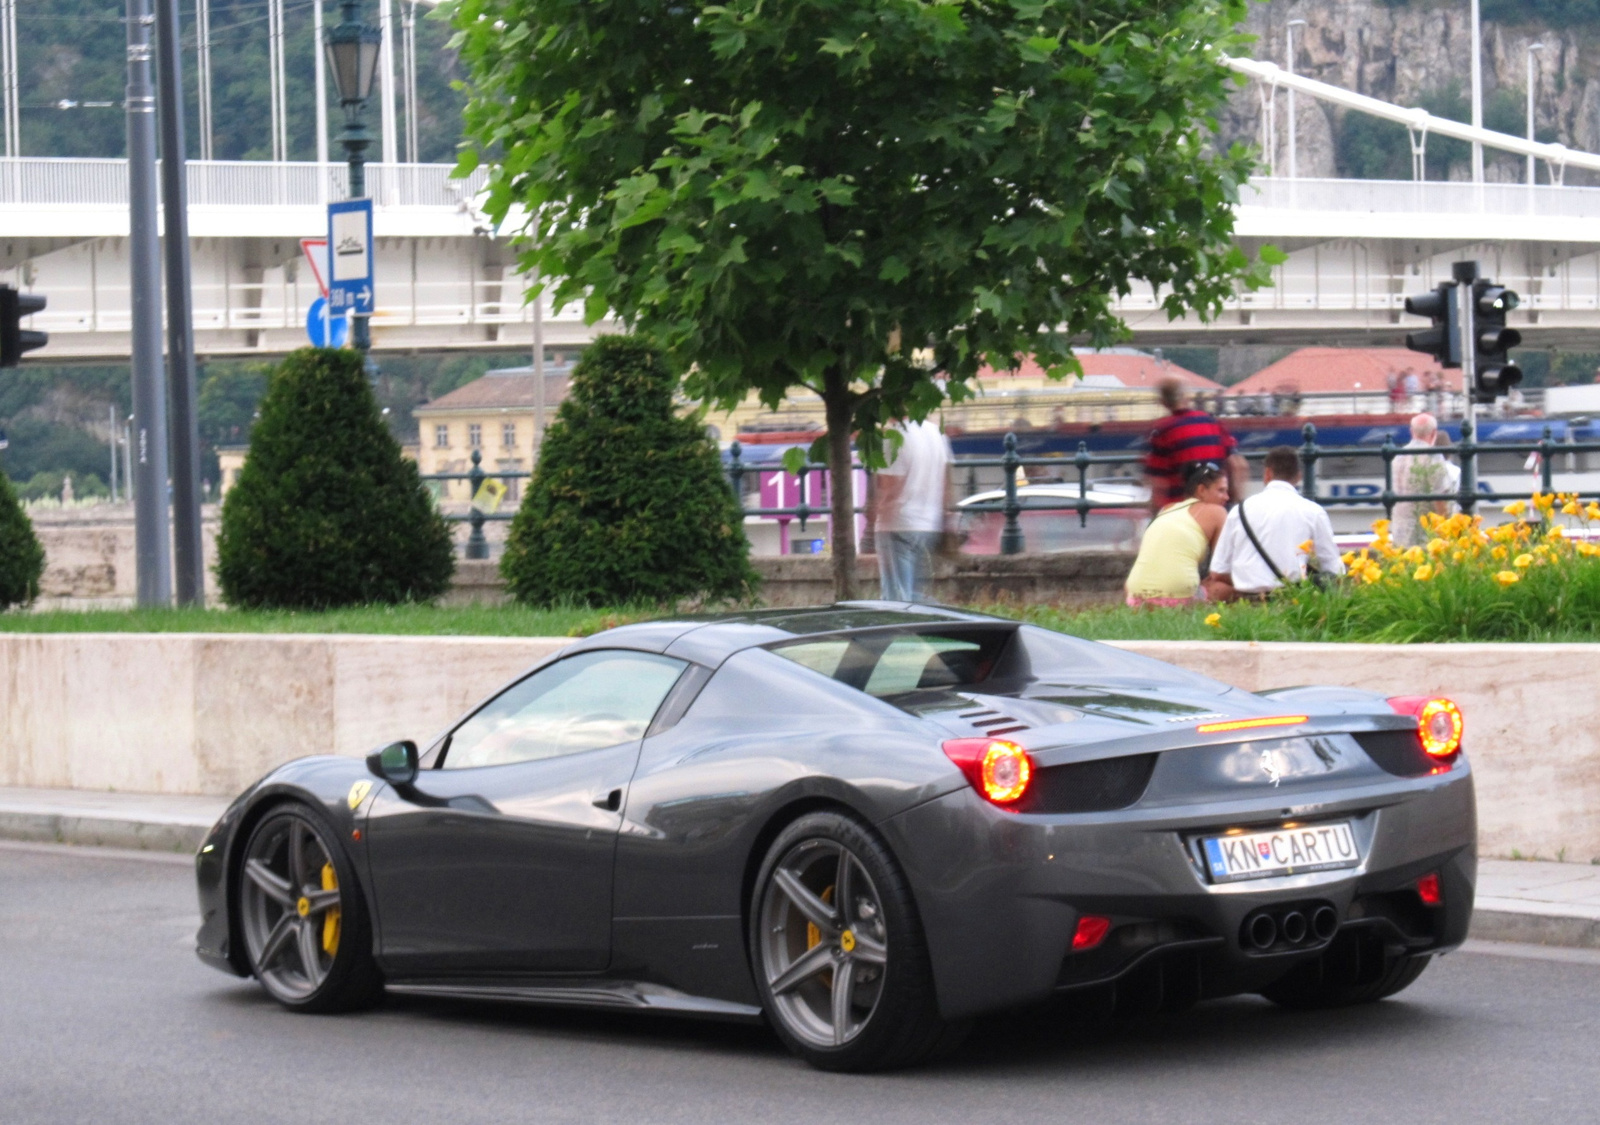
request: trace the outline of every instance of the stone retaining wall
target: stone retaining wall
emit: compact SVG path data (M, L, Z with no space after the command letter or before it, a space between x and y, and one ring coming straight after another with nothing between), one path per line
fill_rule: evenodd
M231 795L280 762L313 753L361 754L392 739L410 737L423 744L462 712L520 671L570 642L564 639L277 635L0 634L0 785ZM1190 667L1249 690L1318 682L1359 687L1395 694L1448 694L1461 704L1467 719L1467 745L1478 783L1482 848L1486 855L1524 855L1582 861L1600 859L1600 645L1378 645L1127 642L1128 649Z

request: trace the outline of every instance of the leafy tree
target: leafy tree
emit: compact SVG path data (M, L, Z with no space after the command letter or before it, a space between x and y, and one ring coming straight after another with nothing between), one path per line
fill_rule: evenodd
M687 595L740 596L754 585L740 507L723 478L718 452L698 418L678 417L672 401L676 379L658 350L638 338L605 335L589 346L573 372L569 394L546 434L529 489L512 523L501 568L514 597L537 606L570 601L602 605L640 601L659 602Z
M0 472L0 608L31 602L39 594L39 581L44 569L45 555L8 477Z
M273 373L253 430L250 452L224 504L218 542L217 575L226 601L236 607L324 608L341 605L431 600L446 590L454 567L451 533L420 481L416 465L402 457L399 446L383 426L357 352L308 348L291 353Z
M494 158L486 209L500 222L519 204L532 216L522 262L555 281L558 301L582 300L591 320L610 308L665 346L695 397L729 406L753 390L773 405L794 386L816 391L825 403L827 460L835 481L848 479L852 432L868 462L882 463L881 425L902 414L917 417L970 393L968 382L985 361L1008 367L1030 353L1059 375L1073 368L1069 340L1109 345L1126 334L1111 302L1137 278L1158 286L1168 315L1217 312L1240 285L1266 281L1231 241L1234 199L1254 160L1242 147L1215 153L1206 139L1234 82L1220 55L1243 50L1244 0L1021 0L986 4L939 0L628 0L450 0L463 61L471 73L464 168ZM835 488L832 527L836 592L853 589L852 490ZM925 348L946 382L934 381Z

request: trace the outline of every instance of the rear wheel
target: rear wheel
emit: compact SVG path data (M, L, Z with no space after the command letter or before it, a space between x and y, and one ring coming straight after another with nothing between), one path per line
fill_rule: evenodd
M289 804L270 812L255 828L247 842L239 878L239 918L250 969L268 993L287 1008L310 1012L350 1010L373 1002L382 991L382 978L372 957L370 923L352 864L321 817L305 805Z
M764 1007L778 1035L795 1055L824 1070L863 1071L915 1064L957 1044L966 1027L945 1022L938 1015L931 970L921 926L908 885L889 851L860 822L838 813L812 813L790 824L774 841L759 872L751 912L750 950Z
M1410 957L1388 955L1379 942L1347 940L1333 944L1320 958L1297 968L1262 992L1266 998L1284 1007L1295 1009L1325 1009L1375 1002L1398 993L1418 979L1432 959L1427 955Z

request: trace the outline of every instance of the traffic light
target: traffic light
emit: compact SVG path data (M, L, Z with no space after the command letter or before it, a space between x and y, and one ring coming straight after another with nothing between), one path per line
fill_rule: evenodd
M1518 330L1506 327L1507 314L1521 303L1516 293L1488 280L1477 280L1473 285L1475 368L1474 395L1478 402L1487 403L1504 394L1522 381L1523 371L1509 359L1508 350L1521 344L1521 335Z
M16 367L24 353L44 346L49 342L47 333L21 329L20 322L22 318L41 311L46 307L47 299L44 295L20 293L9 285L0 285L0 368Z
M1459 316L1455 282L1441 283L1433 292L1405 298L1404 311L1413 315L1429 317L1433 323L1430 329L1406 334L1405 340L1406 348L1430 355L1444 367L1453 368L1461 366Z

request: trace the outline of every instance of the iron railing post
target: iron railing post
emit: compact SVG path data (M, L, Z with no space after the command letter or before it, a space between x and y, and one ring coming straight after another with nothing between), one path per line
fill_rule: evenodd
M1470 418L1463 418L1461 425L1461 440L1458 450L1461 461L1461 469L1458 502L1462 511L1469 515L1473 514L1476 503L1477 484L1476 444L1473 425Z
M1079 495L1077 505L1078 512L1080 519L1080 527L1087 527L1087 513L1089 509L1087 498L1087 473L1090 462L1086 441L1080 441L1074 458L1074 462L1078 472Z
M1393 511L1396 501L1393 489L1393 463L1396 453L1392 434L1386 436L1380 452L1383 460L1384 476L1383 488L1380 499L1385 510L1385 518L1393 522Z
M1320 455L1315 444L1316 429L1312 423L1305 423L1302 432L1304 441L1300 453L1302 468L1302 494L1311 500L1316 500L1316 462Z
M1548 425L1543 428L1543 437L1539 444L1539 452L1541 460L1541 492L1547 494L1553 493L1553 469L1551 459L1551 429Z
M464 558L471 560L483 560L489 557L488 545L483 530L485 519L483 512L479 509L476 498L486 476L481 467L481 451L474 449L471 454L471 469L468 476L470 509L469 513L470 533L465 547Z
M1021 461L1017 452L1017 441L1015 433L1005 434L1003 463L1004 475L1004 527L1000 541L1000 552L1005 555L1020 554L1025 550L1025 542L1019 519L1020 508L1016 487L1016 471Z
M808 502L807 491L807 481L810 470L810 463L803 463L798 470L797 475L799 499L796 508L800 531L805 533L807 520L811 510Z
M745 471L741 458L742 447L739 441L735 440L730 443L730 461L728 471L729 482L735 497L743 507L742 479Z

